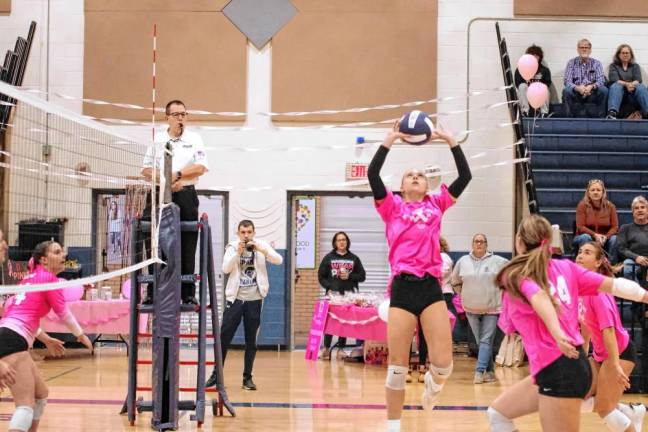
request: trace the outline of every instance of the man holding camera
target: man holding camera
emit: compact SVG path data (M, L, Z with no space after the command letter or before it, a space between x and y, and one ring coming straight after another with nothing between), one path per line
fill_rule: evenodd
M241 321L243 319L245 338L245 347L243 381L242 389L251 390L256 390L256 386L252 380L252 369L257 349L256 340L259 327L263 300L267 295L269 287L269 283L266 265L266 261L279 266L282 262L282 258L266 241L254 239L255 231L253 222L249 220L243 220L238 225L237 234L238 238L227 245L223 261L222 269L224 273L229 275L226 287L226 305L222 321L221 334L222 358L224 364L228 348ZM216 385L216 375L215 370L205 385L209 387Z

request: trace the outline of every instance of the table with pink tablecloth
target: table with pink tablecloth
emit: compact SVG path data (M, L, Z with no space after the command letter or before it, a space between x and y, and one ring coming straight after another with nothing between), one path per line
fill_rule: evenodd
M323 334L327 334L364 340L369 340L382 342L386 342L387 338L387 323L380 319L376 307L361 307L353 305L340 305L330 304ZM456 319L452 313L448 312L451 327L453 327Z
M86 334L130 334L130 300L98 300L96 301L77 301L68 303L69 308ZM41 326L46 332L55 333L69 333L68 329L62 321L51 311L48 315L41 320ZM146 315L141 315L139 324L139 332L145 332L147 322Z

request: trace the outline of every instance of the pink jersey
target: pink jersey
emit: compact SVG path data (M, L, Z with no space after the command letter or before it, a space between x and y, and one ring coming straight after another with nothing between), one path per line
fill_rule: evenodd
M428 194L422 201L409 203L403 202L402 198L387 189L387 195L381 204L376 206L378 212L386 225L386 235L389 246L389 259L392 277L402 273L407 273L422 277L426 273L438 278L442 278L442 267L443 263L440 253L439 239L440 235L442 215L448 208L454 204L454 199L449 193L445 184L442 184L439 194Z
M614 328L616 337L619 355L627 348L629 341L629 336L622 324L616 302L613 296L607 293L600 293L596 296L591 296L582 298L585 311L583 321L590 333L593 350L593 357L598 362L604 362L608 357L608 353L604 345L602 331L607 328Z
M579 307L578 296L592 296L598 294L598 288L606 277L587 270L568 260L555 260L551 259L548 266L548 272L551 294L559 303L558 317L560 325L566 336L573 340L576 346L582 345L584 341L579 331L578 311ZM538 372L553 362L562 355L555 341L540 318L529 303L517 298L513 298L505 290L502 301L502 311L499 321L500 328L507 334L517 330L520 334L529 360L531 374L534 378ZM530 279L524 279L519 289L528 301L542 288Z
M12 296L5 302L5 313L0 322L0 327L6 327L16 332L25 338L30 346L32 346L35 335L40 325L40 319L48 314L51 308L56 313L59 318L64 319L70 314L63 295L63 289L47 291L22 293ZM38 265L35 270L24 278L20 283L22 285L31 285L47 283L58 282L58 278L43 267Z

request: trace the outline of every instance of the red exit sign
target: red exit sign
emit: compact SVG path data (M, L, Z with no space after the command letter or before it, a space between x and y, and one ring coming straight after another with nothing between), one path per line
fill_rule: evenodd
M364 163L346 163L346 180L348 181L355 180L366 179L367 177L368 164Z

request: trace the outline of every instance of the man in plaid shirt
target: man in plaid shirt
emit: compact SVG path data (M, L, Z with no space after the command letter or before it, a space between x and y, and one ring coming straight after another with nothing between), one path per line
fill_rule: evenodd
M582 39L578 41L577 47L579 56L568 61L565 71L564 78L563 100L566 110L567 117L578 117L583 110L587 116L584 104L588 102L596 104L598 117L605 117L607 102L608 89L605 85L605 78L601 62L590 57L592 47L590 41L586 39Z

